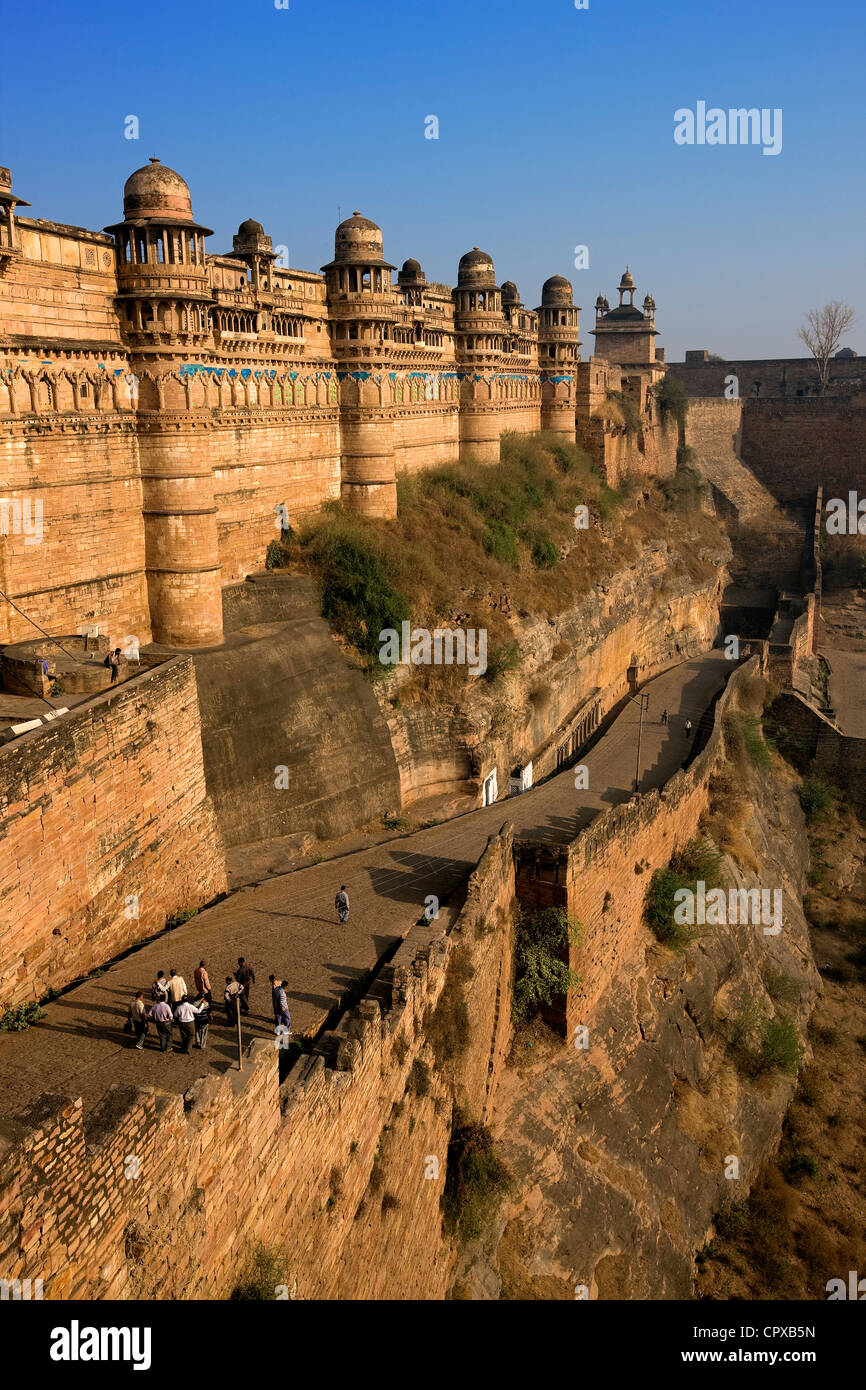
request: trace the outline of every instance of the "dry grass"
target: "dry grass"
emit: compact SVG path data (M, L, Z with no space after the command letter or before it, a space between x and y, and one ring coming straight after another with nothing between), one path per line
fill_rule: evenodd
M730 763L721 763L709 782L710 806L700 820L699 827L703 834L709 836L722 852L731 856L742 869L758 873L759 863L755 850L746 833L746 826L751 814L750 803L742 789L742 779L735 775Z
M398 484L399 515L388 521L358 517L331 503L288 546L288 564L321 575L323 559L348 548L370 554L393 592L405 601L413 626L487 629L488 655L515 640L521 612L553 620L616 573L638 561L643 548L665 543L671 547L670 577L703 582L717 571L709 550L718 549L723 537L718 524L689 499L650 481L625 482L623 495L608 488L584 451L552 437L505 435L502 439L500 464L486 467L462 462L401 479ZM401 684L400 702L417 700L456 701L466 688L466 667L414 666L411 684ZM589 508L589 530L576 530L573 511L578 504Z
M779 1151L762 1167L748 1200L730 1207L716 1222L716 1235L697 1261L696 1295L718 1299L827 1299L826 1281L866 1269L866 1185L863 1180L862 1153L866 1130L862 1100L866 1078L866 978L850 961L866 943L866 827L850 806L835 807L829 818L809 830L813 851L825 855L829 869L822 889L813 889L807 904L815 957L824 977L824 991L808 1031L814 1059L801 1073L798 1088L787 1112ZM778 977L767 982L774 995L789 990L790 982Z

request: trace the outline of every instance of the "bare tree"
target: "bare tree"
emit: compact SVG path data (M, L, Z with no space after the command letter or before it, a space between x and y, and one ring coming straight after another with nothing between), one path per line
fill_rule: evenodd
M819 393L824 395L829 379L831 358L838 348L842 337L854 321L855 315L852 307L835 300L820 309L808 312L805 325L798 329L798 335L814 358L819 378Z

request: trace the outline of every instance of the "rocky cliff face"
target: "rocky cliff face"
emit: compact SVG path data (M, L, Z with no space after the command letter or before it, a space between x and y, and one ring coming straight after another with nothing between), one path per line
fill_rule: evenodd
M673 664L711 647L719 631L719 605L731 551L727 541L714 527L692 534L690 550L662 535L641 549L633 560L552 620L527 613L508 614L519 648L519 668L496 681L474 680L458 698L436 704L406 702L412 668L404 667L376 688L399 767L403 807L410 807L427 796L449 794L477 805L481 780L496 768L500 793L506 789L510 769L533 760L535 781L556 769L557 748L581 722L582 712L597 704L601 719L630 689Z
M776 1148L794 1079L775 1069L750 1078L733 1043L743 1023L791 1016L802 1039L818 984L801 903L808 854L803 818L790 776L779 763L766 783L754 770L742 773L747 782L742 867L729 855L723 862L727 880L737 886L782 887L784 910L782 931L774 936L753 925L708 926L682 955L659 945L647 927L644 957L616 980L590 1020L588 1048L562 1047L539 1024L516 1039L511 1066L500 1083L493 1126L502 1154L517 1176L516 1196L485 1240L465 1252L456 1279L457 1294L477 1298L687 1298L692 1296L693 1257L707 1238L715 1210L744 1197L765 1156Z

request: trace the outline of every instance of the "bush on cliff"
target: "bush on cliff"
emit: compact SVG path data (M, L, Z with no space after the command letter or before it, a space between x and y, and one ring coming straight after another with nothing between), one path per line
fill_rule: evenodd
M553 569L559 562L560 556L559 549L543 531L538 531L532 538L532 563L539 569Z
M442 1204L446 1227L463 1241L475 1239L482 1234L484 1227L493 1217L513 1184L513 1175L496 1153L492 1136L484 1125L467 1122L460 1112L456 1112L448 1149L446 1176Z
M520 560L517 537L510 526L500 521L492 521L485 529L482 536L482 544L485 554L492 557L501 563L519 570Z
M721 855L708 841L693 839L673 855L668 867L654 871L646 896L644 915L658 940L678 951L685 949L698 933L694 927L676 922L674 916L677 892L684 889L696 894L698 881L703 881L707 890L718 885L721 874Z
M776 1070L791 1075L797 1075L804 1051L795 1024L789 1016L780 1013L774 1017L767 1016L755 1001L742 994L739 1001L737 1012L727 1021L727 1037L738 1069L751 1080Z
M608 390L607 395L607 401L612 404L621 417L621 422L629 438L641 439L641 421L639 409L632 397L625 392Z
M651 389L658 406L663 426L673 420L681 428L685 427L689 404L688 397L682 382L667 373L658 384Z
M396 585L387 557L374 538L349 519L340 518L321 528L314 535L308 552L322 575L322 615L359 650L369 655L377 654L380 646L379 635L383 629L393 628L399 631L401 623L410 617L409 601Z
M724 716L723 725L726 733L731 741L735 759L742 765L747 760L763 771L770 767L771 759L771 748L765 740L762 719L759 714L746 714L740 711L729 710Z
M515 937L515 981L512 1011L515 1022L524 1023L543 1005L551 1006L579 983L579 977L569 966L567 961L569 946L578 944L581 924L570 920L564 908L522 909L517 921Z
M799 800L808 825L824 820L833 806L834 800L834 788L817 776L811 775L805 778L799 790Z
M520 665L520 651L517 641L511 641L495 647L489 656L484 678L491 683L505 673L518 669Z
M661 480L660 487L672 508L680 512L692 512L699 504L704 488L703 478L699 470L686 463L678 464L676 472L669 477Z

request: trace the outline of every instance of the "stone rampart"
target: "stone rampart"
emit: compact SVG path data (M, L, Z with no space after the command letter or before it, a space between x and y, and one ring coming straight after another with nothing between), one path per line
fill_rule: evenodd
M15 1006L60 988L161 929L172 915L203 905L226 890L223 843L205 784L195 673L190 658L175 658L71 709L66 714L0 748L0 820L4 850L0 859L0 1007Z

